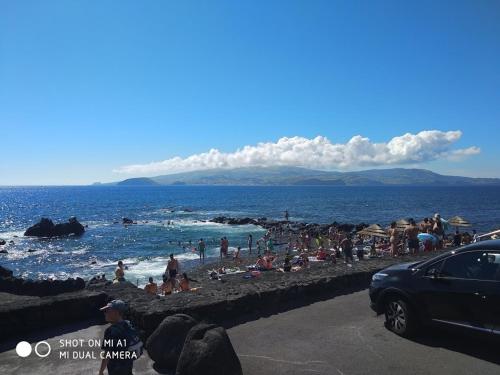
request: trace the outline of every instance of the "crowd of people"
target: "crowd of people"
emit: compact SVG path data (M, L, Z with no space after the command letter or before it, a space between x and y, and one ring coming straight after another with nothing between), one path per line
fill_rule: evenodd
M218 246L221 265L216 274L225 274L225 267L222 261L233 262L236 270L245 262L248 270L257 272L275 270L286 272L298 271L309 266L309 262L330 262L335 264L340 259L350 267L357 260L362 260L366 257L399 256L437 250L452 246L456 247L474 242L478 235L474 229L471 234L465 232L461 233L458 229L451 233L448 223L438 214L425 218L418 225L413 218L403 222L392 222L387 230L380 228L380 232L371 234L362 231L348 232L332 225L326 230L319 231L313 227L295 231L289 221L289 212L285 211L285 223L272 227L260 238L255 241L255 249L253 235L249 234L246 240L246 260L244 257L241 246L237 246L231 254L229 251L230 245L227 237L221 237ZM145 288L147 293L165 295L192 290L189 283L194 280L189 278L186 273L180 273L180 265L174 254L170 254L162 282L159 286L151 276ZM205 262L207 243L201 237L193 251L197 251L201 263ZM114 282L125 281L125 268L121 260L116 268ZM213 247L215 241L211 241Z
M191 288L190 282L196 282L198 281L188 277L187 273L180 274L180 265L178 261L174 256L174 254L170 254L166 269L162 278L163 282L159 285L155 282L153 277L149 277L148 283L144 287L144 289L147 293L155 295L167 295L178 292L185 292L194 290L197 288ZM113 283L126 282L125 273L126 267L120 259L115 270L115 276Z

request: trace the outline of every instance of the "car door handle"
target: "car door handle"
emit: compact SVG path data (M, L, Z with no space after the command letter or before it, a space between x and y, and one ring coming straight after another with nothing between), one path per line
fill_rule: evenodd
M487 298L486 295L485 295L481 292L474 292L474 295L481 298L481 299L485 300Z

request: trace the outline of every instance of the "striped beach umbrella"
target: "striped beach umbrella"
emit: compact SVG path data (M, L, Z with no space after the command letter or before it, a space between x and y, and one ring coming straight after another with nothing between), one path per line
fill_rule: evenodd
M404 231L409 225L410 224L408 220L404 219L399 219L401 220L396 221L396 229L398 229L400 231Z
M369 226L360 231L357 232L357 234L362 235L366 235L376 237L381 237L385 238L389 236L385 230L380 226L376 224L373 224Z
M459 216L456 216L448 220L448 224L452 226L459 227L470 227L471 225L471 223Z

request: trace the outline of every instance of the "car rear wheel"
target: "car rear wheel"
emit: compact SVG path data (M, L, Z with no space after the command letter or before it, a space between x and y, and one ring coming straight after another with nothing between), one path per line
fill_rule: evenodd
M385 304L385 324L388 329L401 336L405 337L409 337L413 335L417 327L417 319L413 310L409 304L402 299L392 298Z

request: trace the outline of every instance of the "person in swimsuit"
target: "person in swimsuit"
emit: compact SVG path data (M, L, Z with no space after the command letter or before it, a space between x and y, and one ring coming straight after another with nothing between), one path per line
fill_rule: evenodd
M405 228L404 232L405 238L407 238L408 242L408 246L411 254L417 254L419 250L419 241L418 239L419 229L416 225L414 219L410 219L409 222L409 226Z
M247 243L249 252L250 255L252 252L253 238L251 234L249 234Z
M200 258L200 262L201 260L204 264L205 257L205 253L206 245L203 239L200 239L198 245L198 249Z
M394 258L398 255L399 235L398 231L396 227L397 226L396 222L392 222L389 230L390 240L391 254Z
M154 281L153 277L149 277L149 282L144 288L145 291L149 294L155 295L158 294L158 287L156 283L154 283Z
M236 264L240 264L242 261L242 259L240 257L241 248L242 247L238 246L236 251L234 252L233 259L234 260Z
M221 238L220 241L220 256L221 262L224 254L224 238Z
M353 244L349 236L347 236L341 241L340 245L344 254L345 263L349 265L353 263L354 262L353 255Z
M115 278L113 282L124 282L125 280L124 266L122 261L119 261L116 269L115 270Z
M437 249L441 249L443 248L444 234L444 230L440 215L436 213L434 217L433 233L437 236L438 240L437 245Z
M174 254L170 254L170 258L168 262L166 272L168 275L168 279L172 279L175 280L177 273L178 275L179 269L179 265L178 261L174 258Z
M259 270L265 270L267 265L267 261L259 254L258 257L256 264L256 268Z
M184 274L183 272L181 280L179 282L179 290L182 291L189 291L190 289L189 280L190 282L190 280L185 272Z
M163 282L160 287L160 291L162 295L167 295L172 294L173 290L172 281L165 275L163 279ZM174 280L175 283L175 277L173 280Z

